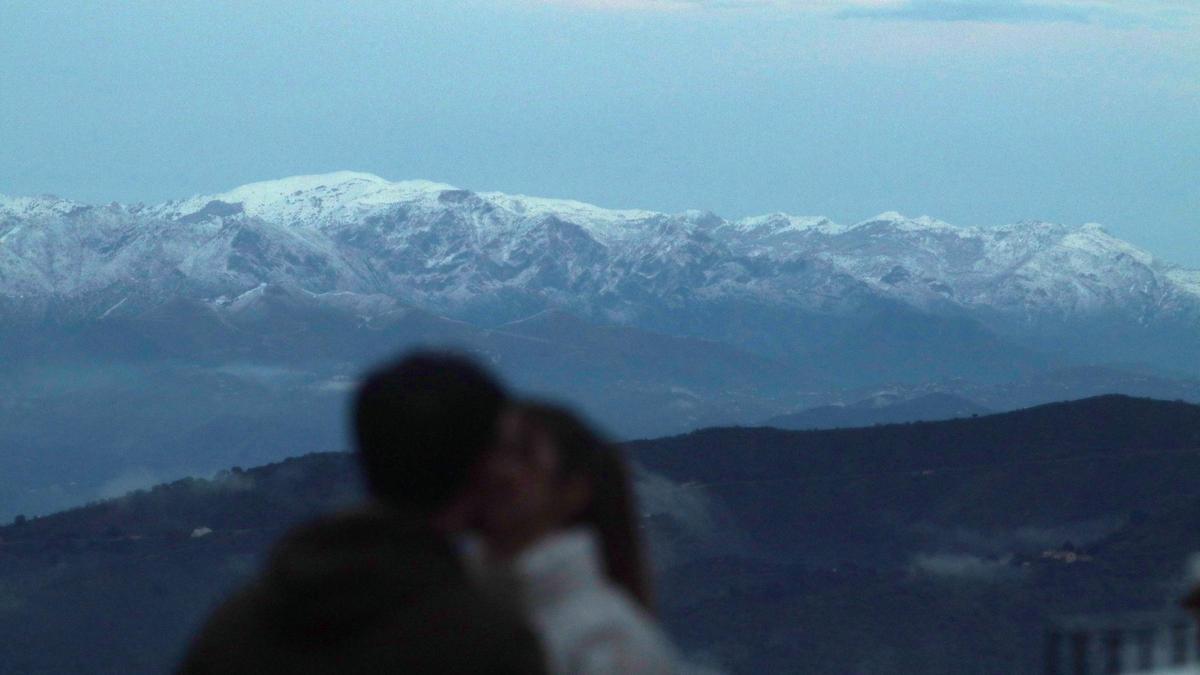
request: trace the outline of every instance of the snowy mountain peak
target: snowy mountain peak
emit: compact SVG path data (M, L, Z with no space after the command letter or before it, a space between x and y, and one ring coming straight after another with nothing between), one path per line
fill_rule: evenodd
M636 236L639 230L638 224L667 217L663 214L655 211L635 209L609 209L588 203L572 200L513 195L497 192L485 192L477 194L480 198L519 217L536 219L551 216L580 225L603 244Z
M421 180L391 182L368 172L340 171L326 174L305 175L247 184L217 195L203 195L161 205L155 209L162 216L175 219L197 213L213 202L235 205L239 204L247 215L281 223L311 222L349 216L354 213L402 202L434 198L441 192L458 189L451 185Z
M848 228L821 216L797 216L780 212L743 218L730 224L732 229L743 234L758 237L773 237L778 235L811 233L828 234L837 234L845 232Z
M1061 241L1063 246L1077 250L1090 255L1111 258L1127 257L1142 265L1152 265L1156 264L1155 258L1148 252L1113 236L1102 226L1096 223L1087 223L1064 235Z
M551 216L580 225L602 243L635 237L642 222L668 217L658 212L634 209L609 209L574 200L556 199L492 192L473 193L448 184L422 180L391 182L375 174L351 171L340 171L326 174L305 175L247 184L219 194L203 195L166 203L153 208L155 214L170 220L240 213L283 225L316 225L360 220L364 216L398 204L423 205L429 210L464 208L479 208L505 211L508 219L535 221Z
M896 211L887 211L855 224L852 229L884 223L893 228L902 231L938 231L947 233L966 234L974 229L955 225L924 215L914 218L910 218Z
M858 223L860 225L872 222L897 222L907 220L906 216L896 211L886 211Z

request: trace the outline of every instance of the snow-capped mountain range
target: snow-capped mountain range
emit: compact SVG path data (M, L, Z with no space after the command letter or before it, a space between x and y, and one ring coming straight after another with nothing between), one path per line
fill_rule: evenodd
M754 424L783 415L816 427L963 414L954 397L993 410L1110 392L1198 400L1200 365L1200 272L1171 266L1092 225L1070 226L1038 222L975 228L888 213L849 226L821 218L775 214L731 220L709 213L606 209L578 202L464 190L426 181L391 182L370 174L341 172L250 184L226 192L152 205L91 205L50 197L0 197L0 448L0 514L61 508L102 495L104 483L140 466L163 478L338 447L346 396L367 365L414 345L452 345L485 360L518 391L568 401L623 440L680 433L711 425Z
M565 309L592 319L737 342L735 328L722 325L732 308L752 308L747 332L782 321L798 332L794 317L845 317L886 310L968 320L1031 345L1052 341L1084 325L1116 326L1115 332L1131 335L1165 326L1171 343L1200 335L1200 272L1173 266L1091 224L1072 226L1033 221L994 227L960 227L929 218L887 213L850 226L824 219L777 214L728 220L707 212L661 213L643 210L610 210L574 201L470 191L427 181L390 182L370 173L341 172L248 184L226 192L152 205L88 205L51 197L0 197L0 309L9 317L48 317L74 322L135 315L180 297L201 301L221 312L250 311L266 289L277 288L369 318L404 305L492 326L551 308Z

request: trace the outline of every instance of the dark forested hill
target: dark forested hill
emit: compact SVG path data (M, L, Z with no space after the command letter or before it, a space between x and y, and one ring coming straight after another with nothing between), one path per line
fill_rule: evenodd
M639 460L651 466L703 480L716 479L779 478L778 471L810 475L838 471L856 471L866 465L873 470L943 468L1037 460L1063 460L1077 455L1156 448L1200 448L1200 405L1114 395L1040 406L970 419L901 424L845 430L790 431L768 428L716 428L668 438L629 443Z
M676 547L675 555L658 558L664 621L684 647L735 672L980 673L1037 672L1043 628L1051 616L1164 607L1179 592L1184 561L1200 540L1200 406L1122 397L1103 397L972 419L817 432L726 428L628 445L641 467L645 525L657 548ZM168 670L195 626L219 598L250 575L271 543L292 523L354 501L360 493L350 456L326 453L167 485L69 511L0 528L0 672L141 672ZM677 548L684 524L696 546ZM671 517L662 514L665 501L679 506Z
M1014 528L1062 528L1071 523L1093 523L1157 505L1166 496L1197 491L1195 476L1200 476L1200 405L1116 396L1106 396L977 418L826 431L788 431L766 428L711 429L675 437L629 444L636 459L649 469L698 485L728 506L753 538L777 553L894 556L908 551L896 548L896 537L907 537L916 546L943 531L1006 532ZM888 538L846 535L878 528L888 531Z
M152 673L169 671L194 628L220 597L250 576L273 541L295 523L354 501L358 496L358 481L348 454L311 455L253 469L225 471L211 480L188 479L78 509L0 527L0 633L6 636L0 647L0 673Z
M686 565L664 576L665 595L688 598L684 608L668 608L668 617L688 643L709 645L745 669L773 670L803 664L805 672L1039 672L1042 631L1052 616L1163 609L1177 598L1188 555L1200 546L1200 405L1107 396L970 419L827 431L726 428L631 444L632 453L647 469L673 476L719 505L747 547L744 555ZM759 649L742 651L725 635L754 635Z

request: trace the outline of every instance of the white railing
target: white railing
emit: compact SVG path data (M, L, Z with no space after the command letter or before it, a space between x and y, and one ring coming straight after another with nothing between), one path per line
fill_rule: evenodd
M1045 635L1045 675L1115 675L1137 673L1192 673L1200 675L1200 634L1189 616L1181 613L1165 612L1079 617L1056 620Z

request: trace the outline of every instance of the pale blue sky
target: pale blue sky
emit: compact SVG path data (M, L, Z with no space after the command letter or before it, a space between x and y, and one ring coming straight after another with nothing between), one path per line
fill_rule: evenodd
M852 222L888 209L966 224L990 224L1035 218L1075 223L1094 221L1170 260L1200 267L1200 21L1192 1L796 0L433 0L425 2L103 2L0 2L0 193L53 193L88 201L153 201L221 190L253 180L347 168L374 172L392 179L426 178L478 189L576 198L614 207L707 208L729 217L780 210Z

